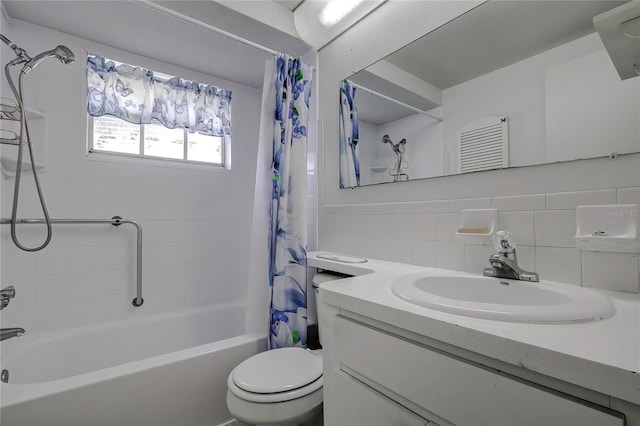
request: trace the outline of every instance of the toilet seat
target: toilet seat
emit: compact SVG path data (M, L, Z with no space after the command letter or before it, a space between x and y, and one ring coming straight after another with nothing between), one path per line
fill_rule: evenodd
M304 397L322 388L323 383L322 372L322 357L321 353L298 348L282 348L258 354L244 361L235 368L228 377L228 389L236 396L247 401L263 403L282 402Z

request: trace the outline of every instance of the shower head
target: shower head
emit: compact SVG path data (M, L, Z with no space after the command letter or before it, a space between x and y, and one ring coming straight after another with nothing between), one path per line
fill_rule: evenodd
M388 135L384 135L382 139L382 143L390 143L392 144L390 137Z
M43 61L49 58L56 58L65 64L68 64L75 61L75 57L72 51L68 47L60 45L54 49L47 51L35 56L27 62L25 64L22 70L22 73L26 74L35 68Z

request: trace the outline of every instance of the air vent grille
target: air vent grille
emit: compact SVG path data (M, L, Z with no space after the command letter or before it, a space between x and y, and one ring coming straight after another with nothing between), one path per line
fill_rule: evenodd
M465 173L475 171L495 169L508 167L508 121L507 117L489 117L475 121L458 132L458 168L460 173Z

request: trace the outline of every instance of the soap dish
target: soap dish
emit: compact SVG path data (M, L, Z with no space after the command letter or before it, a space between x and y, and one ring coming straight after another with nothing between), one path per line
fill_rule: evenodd
M577 248L584 251L618 252L629 253L640 253L640 240L638 236L638 227L640 212L639 204L626 204L624 205L604 205L582 206L577 207L576 214L577 231L575 236Z
M461 216L460 223L456 236L465 244L484 244L489 241L495 232L497 223L497 209L467 209L460 212Z

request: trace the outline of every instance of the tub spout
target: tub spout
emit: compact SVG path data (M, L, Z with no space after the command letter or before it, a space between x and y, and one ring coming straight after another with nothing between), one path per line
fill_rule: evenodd
M27 332L22 328L2 328L4 329L0 329L0 341L3 341L10 338L14 337L18 337L23 335Z

